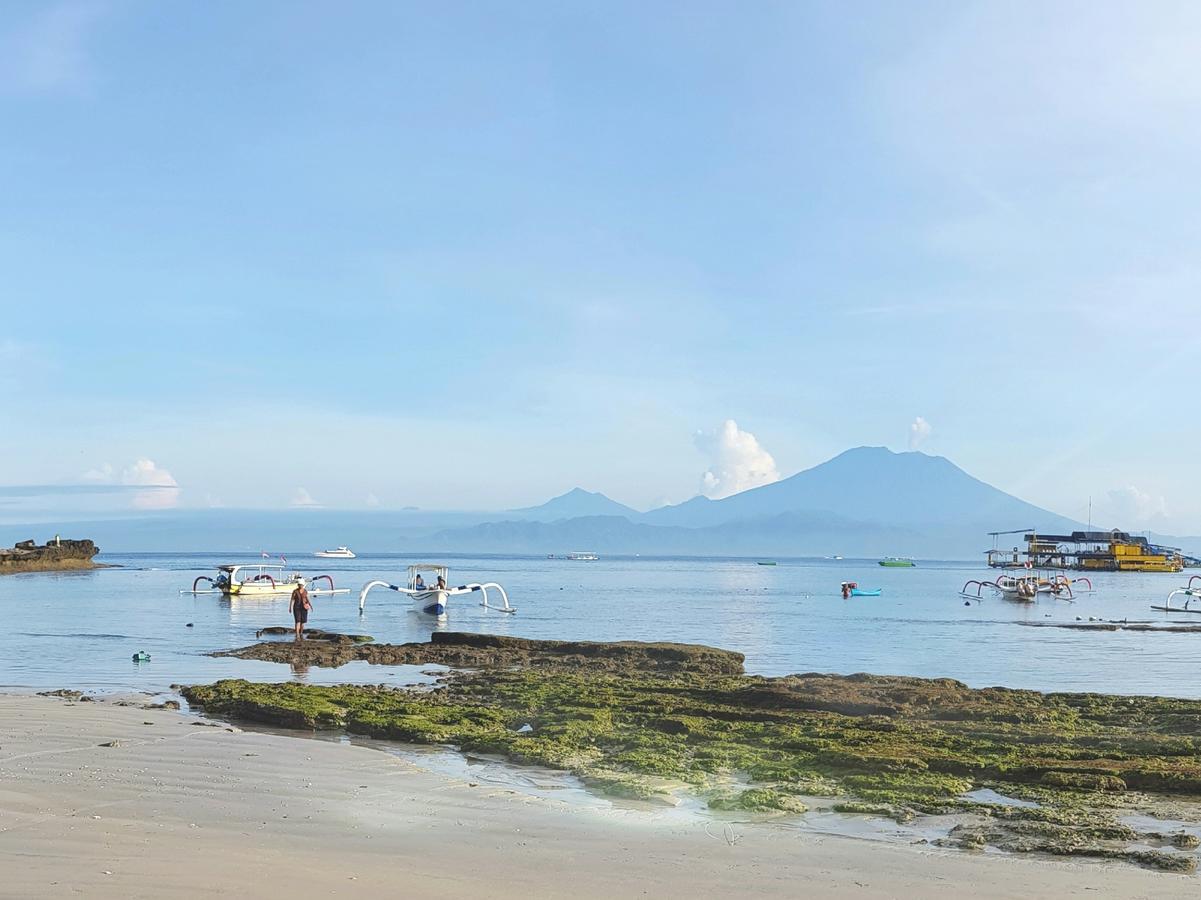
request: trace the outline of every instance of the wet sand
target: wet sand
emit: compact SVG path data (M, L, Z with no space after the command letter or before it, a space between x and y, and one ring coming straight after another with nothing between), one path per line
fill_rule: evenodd
M1134 868L911 847L807 833L769 825L739 825L732 845L717 827L646 813L616 812L571 806L420 770L397 758L369 748L235 730L174 712L16 695L0 695L0 897L174 897L279 895L296 898L349 896L484 897L784 896L855 897L1195 897L1198 879Z

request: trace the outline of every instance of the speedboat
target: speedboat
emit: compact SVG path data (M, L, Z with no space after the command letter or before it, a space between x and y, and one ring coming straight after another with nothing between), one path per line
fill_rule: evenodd
M370 581L360 591L359 609L363 611L368 593L375 587L383 587L408 596L413 601L417 612L439 619L445 618L448 613L450 596L479 592L482 596L481 604L484 608L506 613L515 613L516 609L510 606L506 592L500 585L494 582L465 584L453 587L449 586L449 567L439 564L414 564L407 567L407 580L404 586L396 585L380 580ZM489 605L488 589L493 589L500 595L502 606ZM430 578L432 585L426 584L425 576Z
M314 552L314 556L319 558L342 559L355 559L357 555L346 546L340 546L334 549Z
M573 551L567 555L566 559L573 561L595 561L599 560L599 556L595 552L589 551Z
M349 593L349 589L335 589L332 576L322 575L306 580L301 573L286 574L285 566L262 564L228 564L217 567L217 577L199 576L194 580L191 590L180 591L193 594L218 593L228 597L267 597L289 595L298 587L307 587L323 580L328 581L329 588L319 590L314 587L309 589L310 595L318 596ZM211 586L206 589L200 589L201 582L206 582Z

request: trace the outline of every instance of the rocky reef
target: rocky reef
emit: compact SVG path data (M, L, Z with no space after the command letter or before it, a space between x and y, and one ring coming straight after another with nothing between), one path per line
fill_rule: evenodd
M690 645L543 641L437 632L429 644L379 645L352 642L268 643L233 652L244 658L337 665L350 659L471 667L448 674L436 691L382 687L257 684L236 680L184 689L187 699L214 714L296 728L331 728L400 741L453 745L467 752L497 754L512 761L569 770L595 789L632 798L654 799L683 788L698 792L714 809L799 814L816 804L849 814L885 816L904 823L920 816L950 817L943 844L974 850L993 848L1124 860L1179 873L1195 870L1197 837L1201 813L1201 701L971 688L950 679L810 674L773 678L743 675L741 654ZM1124 820L1134 815L1158 817L1164 825L1141 831Z
M18 542L14 547L0 549L0 574L12 573L88 569L96 566L93 559L100 549L90 540L70 540L56 537L44 545L38 545L32 540Z
M235 650L218 652L212 655L323 667L336 667L355 660L384 665L415 664L440 664L456 668L512 666L540 669L589 669L595 671L628 671L674 673L741 674L745 657L739 653L705 646L673 643L561 641L454 632L434 632L429 643L387 644L365 643L363 636L327 635L319 642L268 641ZM291 633L291 629L279 628L276 633Z

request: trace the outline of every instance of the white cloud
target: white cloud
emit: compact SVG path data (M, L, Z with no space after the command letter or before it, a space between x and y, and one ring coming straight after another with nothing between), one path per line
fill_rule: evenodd
M1131 525L1146 525L1156 520L1166 518L1168 514L1166 498L1161 495L1155 495L1132 485L1117 489L1108 492L1109 510L1114 519L1113 527L1129 529Z
M911 451L916 450L927 440L932 432L932 427L923 417L919 416L909 425L908 443L908 447Z
M81 479L83 482L102 484L113 482L115 473L112 465L106 462L99 466L88 470L82 474Z
M87 47L88 41L105 8L101 3L81 0L29 6L37 12L24 22L0 35L0 93L37 94L83 91L91 83L92 73Z
M321 504L317 503L307 489L303 487L297 487L292 496L289 504L294 508L319 508Z
M697 433L694 438L696 447L710 459L710 465L702 477L701 491L705 496L716 499L779 480L780 476L773 458L760 444L752 433L740 430L735 420L727 420L716 429Z
M123 470L121 480L122 485L148 488L134 492L133 505L140 509L162 509L173 508L178 502L180 492L178 483L168 470L159 467L151 460L142 457Z
M370 508L376 508L380 506L380 499L373 493L368 493L364 501L366 506Z

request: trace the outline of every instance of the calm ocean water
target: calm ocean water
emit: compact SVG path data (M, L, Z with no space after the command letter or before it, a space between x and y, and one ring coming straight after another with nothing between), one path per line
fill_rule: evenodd
M1078 616L1162 621L1166 616L1148 609L1188 575L1095 575L1096 592L1071 603L1049 598L1024 606L993 598L966 606L957 593L965 580L989 574L982 565L926 562L913 569L882 569L872 560L780 560L776 566L759 566L752 559L612 558L589 563L535 558L451 556L441 560L451 566L451 582L496 580L505 586L519 612L511 617L481 609L471 597L453 598L447 629L552 638L603 640L665 640L703 643L744 652L749 672L773 675L811 671L953 677L974 686L1000 685L1047 690L1082 690L1201 697L1195 666L1201 654L1201 634L1094 633L1018 627L1020 621L1071 622ZM321 682L411 681L412 671L356 663L339 669L293 672L284 665L207 657L205 652L249 644L262 626L289 624L286 598L225 601L219 596L178 593L222 562L244 561L223 554L103 556L103 560L123 567L82 573L21 575L0 577L0 688L166 689L172 683L200 682L224 677ZM412 557L371 555L354 560L319 560L297 552L288 561L308 576L328 572L352 594L316 599L311 626L370 634L383 642L425 641L434 627L392 591L373 591L361 618L357 608L358 588L375 577L398 582ZM881 597L841 599L837 585L844 579L884 591ZM134 664L130 656L140 649L152 654L150 663Z

